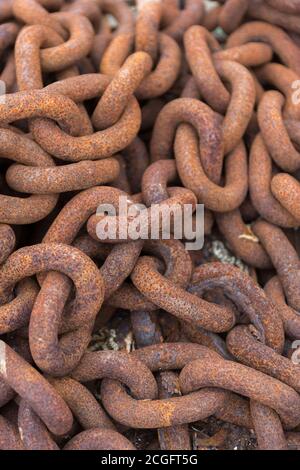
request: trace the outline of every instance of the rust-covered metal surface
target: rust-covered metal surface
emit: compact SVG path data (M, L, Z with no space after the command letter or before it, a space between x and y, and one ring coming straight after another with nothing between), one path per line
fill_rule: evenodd
M0 450L181 450L300 450L300 2L288 0L131 0L0 0ZM170 233L166 236L163 214L174 211L187 218L185 208L189 204L188 222L197 231L196 204L203 204L204 247L193 250L184 231L178 237L173 214ZM98 223L116 228L114 237L99 238ZM136 215L140 205L150 225L144 230ZM155 223L154 208L159 217L155 239L150 226ZM140 230L134 238L129 229L133 221ZM120 198L124 199L127 215L120 212Z

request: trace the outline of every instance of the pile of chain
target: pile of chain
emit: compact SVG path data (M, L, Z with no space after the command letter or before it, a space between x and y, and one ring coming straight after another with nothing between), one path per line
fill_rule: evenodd
M300 449L300 361L296 348L300 339L300 171L300 2L296 0L232 0L213 2L198 0L139 0L135 3L121 0L0 0L0 81L7 88L0 101L0 448L19 450L97 449L113 450L152 449L177 450L223 448L237 428L251 437L255 449ZM154 203L162 213L167 207L205 204L205 244L202 251L187 251L183 239L136 240L117 237L104 243L97 238L97 206L107 203L117 208L120 196L126 196L128 204L144 203L149 214Z

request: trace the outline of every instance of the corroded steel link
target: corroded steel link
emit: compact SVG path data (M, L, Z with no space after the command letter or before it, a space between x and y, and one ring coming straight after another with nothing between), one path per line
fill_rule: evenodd
M63 70L70 66L75 64L79 60L87 55L91 50L93 43L94 34L92 26L89 20L85 16L68 13L60 12L52 14L53 18L57 20L66 28L70 35L69 39L61 45L44 49L41 50L41 60L42 70L46 72L55 72Z
M108 76L113 77L119 70L132 51L134 43L134 33L135 32L131 31L118 34L110 41L102 55L99 68L100 72Z
M241 24L242 20L248 9L249 4L249 0L227 0L220 13L219 18L219 24L222 29L228 34L233 32Z
M137 2L138 14L136 19L135 36L135 50L147 52L155 63L158 53L158 34L162 13L162 4L161 0L147 0L146 2L143 0L138 0Z
M133 444L125 437L121 434L115 431L95 428L93 429L87 430L80 433L74 437L65 445L64 450L91 450L115 450L119 451L121 450L126 451L133 450L137 450Z
M281 60L286 65L300 75L300 69L299 48L290 38L285 32L278 27L259 21L253 21L255 22L250 22L243 25L231 34L228 39L226 44L226 48L237 46L250 42L257 41L264 42L270 45Z
M121 288L117 290L114 294L109 300L108 304L112 307L131 310L132 311L136 310L157 311L158 307L149 300L142 295L135 287L130 284L124 283Z
M64 307L70 292L70 285L64 283L60 284L61 278L60 273L52 272L43 282L41 290L37 297L31 313L29 327L29 342L32 355L36 364L45 372L54 376L63 376L69 373L79 362L90 342L94 320L100 308L101 303L97 309L91 310L88 305L86 310L87 320L82 317L82 312L80 313L82 325L75 330L61 337L58 343L58 331ZM93 287L90 292L92 298L96 296ZM55 284L60 285L60 289L54 290L53 288ZM75 305L71 303L72 309L76 308L76 301ZM66 292L62 292L64 286ZM80 306L81 299L78 302Z
M254 109L256 94L255 85L252 77L249 71L242 65L236 62L224 60L215 60L214 63L217 71L221 78L230 84L231 90L231 96L222 125L223 134L224 152L226 154L234 149L242 138L250 122Z
M83 101L92 99L103 93L111 81L109 77L99 74L90 74L78 75L78 71L76 71L76 76L74 73L66 78L56 82L52 83L46 87L45 86L45 91L57 93L65 95L74 101L78 103Z
M218 27L219 23L219 16L222 9L222 5L217 5L213 8L210 8L205 10L204 18L203 18L202 22L202 26L203 26L209 31L213 31Z
M58 195L52 194L48 196L44 195L34 195L25 199L13 196L0 195L1 206L0 213L0 220L5 223L20 224L28 224L36 222L44 218L52 211L56 204L58 199ZM34 142L23 135L15 132L11 129L0 129L0 139L1 145L0 156L26 165L41 166L54 166L52 158L48 155Z
M154 344L162 343L164 341L160 326L158 321L159 311L155 312L142 310L134 310L130 312L130 318L135 342L138 348L142 348Z
M87 135L76 137L72 135L80 135L79 130L76 134L70 135L58 127L54 122L42 120L35 120L31 125L31 129L35 139L41 146L51 154L63 160L77 162L83 160L97 160L103 158L109 157L127 147L136 136L139 130L141 122L141 113L139 105L136 99L133 96L129 101L127 106L119 121L114 125L103 131L97 132L91 135ZM76 77L72 77L50 85L44 89L42 93L46 95L50 92L51 96L57 93L62 94L66 100L70 99L76 102L82 102L102 95L110 82L108 77L98 74L89 74ZM80 114L77 107L75 114Z
M37 0L39 4L40 4L46 8L50 11L53 11L58 10L61 8L63 4L63 0Z
M251 410L251 414L255 430L255 432L258 443L259 450L287 450L288 446L287 440L285 437L280 419L277 413L273 409L258 402L251 399L250 404Z
M201 266L195 269L189 291L197 293L201 295L207 289L219 287L223 290L227 297L232 300L239 310L247 314L251 322L257 329L260 335L261 341L274 348L276 352L281 353L284 345L284 334L282 322L278 310L255 281L249 275L232 265L215 262Z
M53 168L35 168L17 164L10 166L6 174L6 180L10 187L19 192L35 194L49 194L80 190L86 189L95 186L105 184L112 182L118 177L120 170L120 166L116 158L108 158L107 159L98 161L83 161L68 165L60 166Z
M0 380L0 407L2 407L6 404L10 402L11 399L15 396L15 392L14 391L6 382L1 379Z
M90 57L94 66L97 71L99 70L102 57L112 38L112 34L109 26L107 21L102 16L101 21L100 32L95 35L92 48L91 50Z
M72 12L78 15L82 15L87 17L93 25L95 32L99 31L99 27L101 22L101 12L97 1L83 0L76 0L69 4L65 4L62 9L62 11Z
M192 360L197 358L214 357L213 351L195 344L173 343L166 343L140 349L131 353L135 355L151 369L155 371L164 370L180 369ZM242 425L250 419L244 421L238 418L236 410L242 410L241 415L245 417L249 415L249 411L244 407L241 408L241 398L232 396L229 401L226 399L226 407L223 408L227 410L226 418L222 411L220 409L220 419L225 418L225 420ZM231 414L229 411L230 407Z
M103 379L101 386L101 396L102 402L107 412L118 422L126 426L139 429L153 429L174 426L193 422L204 419L214 414L218 411L225 405L228 395L225 391L221 390L207 389L181 397L175 397L167 399L153 400L145 400L141 397L137 400L130 396L119 382L109 379Z
M114 430L115 426L90 391L80 383L70 378L67 377L60 379L47 378L51 384L61 396L67 404L83 429L87 429L98 428Z
M184 125L180 125L177 130L178 135L175 140L175 157L177 157L177 165L180 170L183 182L185 180L186 185L190 184L191 174L190 169L186 170L186 164L189 158L195 155L195 159L193 161L193 175L198 175L197 169L202 170L198 155L197 156L196 142L195 141L194 152L190 148L184 158L181 158L181 155L184 155L186 146L182 148L183 136L181 141L181 137L185 132L187 137L190 133L192 141L192 129L188 129L188 126ZM199 98L199 94L194 77L189 78L180 97ZM199 185L199 181L192 187L196 195L200 186L205 186L204 192L207 196L207 187L206 182L210 188L214 187L205 176L203 171L200 173L202 181ZM204 228L205 234L210 233L212 221L210 221L211 217L209 217L210 213L205 210L205 215ZM176 146L178 140L179 142L178 146L179 150L176 154ZM224 128L229 130L229 128L224 121ZM228 115L225 120L228 124ZM221 210L219 205L217 210ZM231 108L230 113L234 110Z
M180 96L182 98L189 98L200 99L200 93L197 86L196 82L193 76L188 76L188 79L187 77L186 82Z
M231 393L228 397L223 407L215 413L215 417L220 420L234 424L238 426L242 426L251 429L253 428L252 420L250 410L249 401L239 395Z
M58 243L56 242L71 244L91 214L94 214L100 204L112 204L117 207L120 196L127 196L126 193L114 188L102 187L97 187L86 190L77 195L66 204L54 221L48 230L43 240L44 243ZM142 248L140 242L130 242L123 250L118 245L114 248L101 269L105 290L105 298L109 297L122 283L130 273ZM58 273L47 275L52 277L52 284L56 291L60 290L61 294L67 299L70 289L69 285L65 286L67 279L60 275L59 283L57 277ZM62 330L69 331L79 326L84 322L85 316L74 321L73 315L63 319ZM113 269L115 265L118 269Z
M276 91L267 91L264 95L259 104L257 116L261 132L264 140L273 160L274 160L279 167L288 172L295 172L300 166L300 154L294 146L285 127L282 115L282 109L285 101L283 95ZM269 124L270 115L272 118L272 128Z
M298 366L296 365L289 359L276 353L273 349L263 344L259 340L259 335L257 335L257 331L251 327L240 325L234 328L227 336L226 343L229 350L233 356L237 358L238 361L248 366L258 370L277 379L293 388L299 393L300 388L300 371Z
M271 61L273 55L273 51L271 47L267 44L256 42L249 42L249 43L234 47L218 51L213 54L213 59L220 59L224 60L235 61L247 67L252 67L261 65L267 63Z
M100 5L102 13L109 14L114 16L118 23L115 34L118 35L122 33L130 32L134 32L134 18L131 10L127 3L123 0L116 1L114 0L100 0Z
M8 451L15 450L13 451L20 450L25 450L22 441L21 441L17 427L12 423L2 416L0 414L0 449L3 450L10 450Z
M290 337L300 339L300 318L298 312L291 308L286 303L284 292L280 281L278 277L275 276L269 280L265 286L264 289L266 293L279 308L279 312L281 316L286 334Z
M72 414L66 404L55 390L39 372L30 365L20 356L15 352L4 342L0 341L1 360L0 377L8 385L17 392L20 396L26 400L28 404L46 425L51 432L58 435L63 435L70 431L73 420Z
M149 164L149 157L148 150L143 140L137 137L131 142L131 144L122 151L122 154L125 159L126 163L126 171L130 184L133 194L139 193L141 190L141 184L143 175L147 168Z
M157 204L169 198L169 195L167 185L168 182L174 180L177 176L175 160L159 160L148 167L145 171L142 180L142 184L143 200L149 208L153 204ZM205 210L204 219L204 230L205 234L210 233L211 226L213 223L211 213Z
M221 59L214 62L215 68L219 76L231 84L232 93L222 125L223 133L224 150L225 154L231 151L236 147L243 136L250 122L253 112L255 101L256 92L255 88L255 84L251 75L245 67L235 62ZM245 101L245 94L247 98Z
M210 235L212 232L213 227L214 223L214 216L212 212L207 209L204 208L204 235Z
M266 2L274 8L285 13L294 14L300 14L300 6L298 1L296 0L266 0Z
M87 235L86 237L82 237L75 240L74 245L90 257L95 257L106 258L100 269L100 273L102 274L105 286L105 299L110 298L115 291L119 288L130 274L139 256L144 243L142 240L130 242L125 245L121 244L113 247L97 242Z
M136 52L128 57L128 58L109 84L94 111L92 119L94 126L99 130L104 129L113 125L119 120L125 109L128 102L146 75L150 73L152 66L152 61L149 55L143 52Z
M234 448L280 450L300 448L300 377L298 369L300 329L299 257L300 195L300 102L300 8L298 0L135 0L0 0L0 339L0 448L20 450L105 450ZM205 236L202 250L193 250L187 230L199 233L198 203L205 205L202 230Z
M18 284L16 291L16 295L14 299L0 306L0 334L3 334L15 331L27 325L28 325L30 317L38 292L38 287L35 281L29 279L25 279Z
M80 113L75 103L70 99L57 93L51 93L38 90L34 91L20 92L6 95L5 103L0 103L0 119L1 125L8 124L21 119L40 117L46 117L58 122L64 129L72 135L78 134L80 130Z
M110 307L125 309L133 311L137 310L156 311L158 310L158 307L149 300L142 295L135 287L130 284L125 282L109 299L108 303Z
M198 100L186 98L181 98L172 101L165 106L159 114L155 123L152 134L151 143L151 153L152 161L169 158L172 156L172 147L178 124L185 123L189 123L196 129L199 139L198 145L204 170L208 178L215 183L219 184L222 170L223 156L222 132L220 118L206 105Z
M196 198L193 192L181 187L174 187L169 189L170 197L157 205L157 216L153 216L150 207L144 210L147 221L148 237L151 238L151 230L153 218L158 220L157 230L160 235L163 231L163 214L167 213L171 213L170 221L172 229L174 226L174 212L183 214L184 206L188 204L192 206L193 212L196 207ZM87 224L87 230L91 237L97 240L99 239L97 233L97 226L100 221L104 223L109 222L110 216L116 229L116 233L114 234L114 238L107 238L105 241L113 244L122 242L125 243L132 241L130 235L130 224L133 220L124 215L111 216L93 215L89 220ZM141 221L138 225L141 226Z
M131 275L131 278L135 286L146 298L150 300L159 307L167 311L182 320L196 324L210 331L217 332L227 331L233 326L235 319L231 311L225 308L207 302L187 292L160 274L157 270L157 265L154 258L147 257L141 257L137 263Z
M84 252L88 257L104 260L110 253L112 251L112 247L108 244L102 243L93 239L87 234L83 234L78 236L71 244L78 249Z
M0 21L2 22L6 20L11 18L13 16L12 7L13 0L6 0L0 3Z
M179 321L172 315L167 312L163 311L160 311L161 315L159 319L160 320L160 324L163 335L166 342L172 342L179 341L180 339L184 340L183 336L181 334Z
M55 30L59 34L64 37L66 37L66 31L60 23L59 21L54 18L52 14L47 11L47 9L42 6L39 1L35 0L13 0L12 7L13 13L16 18L20 20L24 23L29 25L36 24L46 26Z
M94 73L95 71L93 67L90 63L88 58L83 58L85 59L80 60L77 65L74 65L67 68L61 71L56 73L55 75L59 82L64 79L78 76L81 72L83 74L90 73ZM58 82L54 82L50 84L53 85Z
M2 264L13 251L16 243L16 239L14 231L9 225L5 224L0 224L0 264Z
M33 364L33 360L31 355L30 348L28 340L28 330L29 329L25 328L23 330L19 328L18 334L10 335L7 338L7 344L16 352L25 359L28 363L32 365Z
M193 128L189 125L181 124L177 131L174 145L177 169L183 184L195 193L199 202L205 204L206 208L218 212L228 212L238 208L245 198L247 193L248 185L247 153L244 145L242 142L228 155L225 161L225 182L224 186L220 186L213 181L207 176L202 159L202 153L200 153L201 157L199 159L199 141Z
M147 366L138 359L128 353L119 351L98 351L87 353L84 355L79 365L72 371L71 376L76 380L82 382L86 382L97 379L108 378L118 380L126 385L131 391L134 396L144 400L157 398L157 385L154 377ZM134 376L132 373L133 369L135 372Z
M184 33L188 28L194 24L198 24L202 21L204 14L204 6L202 0L185 0L185 6L183 10L179 10L178 15L174 19L164 30L165 33L171 36L178 41L181 40Z
M284 208L298 221L298 225L300 225L300 185L297 179L290 175L286 173L279 173L273 177L271 184L271 188L272 192L275 197Z
M241 362L276 378L284 383L286 383L298 391L300 385L298 368L290 360L278 354L271 348L260 343L258 332L252 327L242 326L238 326L231 331L227 336L226 343L230 352ZM286 447L286 444L281 423L279 418L275 411L256 401L250 400L250 406L252 418L260 449L270 449ZM270 427L271 433L268 432Z
M291 450L299 450L300 448L300 433L298 432L288 432L287 434L286 432L286 437L288 445L288 448Z
M252 70L251 73L255 84L256 92L256 106L262 98L265 91L262 85ZM256 113L254 113L250 122L250 126L249 127L248 132L250 131L254 135L257 130L257 118ZM251 128L252 126L252 130Z
M136 240L138 241L129 242L125 245L123 244L114 246L111 252L101 267L100 272L103 276L105 287L105 300L109 299L121 286L125 280L130 274L140 254L143 244L143 240Z
M295 91L293 88L293 83L299 80L299 75L289 68L281 64L273 63L269 63L257 69L255 73L260 82L265 83L269 85L275 86L280 92L284 94L286 99L284 104L283 113L285 118L294 119L299 119L299 111L298 106L295 106L293 98L293 95Z
M163 13L162 24L165 25L170 25L179 15L180 11L178 7L178 1L176 0L163 0Z
M129 180L127 176L126 167L126 162L124 158L120 153L119 155L115 156L118 161L120 167L120 171L118 177L112 182L112 186L119 189L124 191L129 194L132 194L132 189L131 189Z
M215 289L209 289L203 294L203 298L208 301L211 302L228 307L229 308L233 311L236 318L237 323L248 323L248 319L243 314L239 312L237 307L235 305L232 300L226 297L226 295L221 288L217 288Z
M248 227L243 220L240 210L238 209L227 213L215 214L217 224L220 231L225 238L230 248L237 257L241 259L246 263L251 266L262 269L271 269L272 264L267 254L257 239L253 235L251 232L251 228Z
M259 133L255 138L251 146L249 164L249 186L251 201L255 208L261 216L269 222L282 227L297 227L299 224L297 220L293 217L291 213L287 211L273 195L271 189L271 184L273 175L272 160L261 134Z
M41 62L40 56L42 47L52 47L60 45L63 42L61 36L51 28L46 26L35 25L23 28L18 36L15 47L16 72L19 91L38 89L43 88L43 82Z
M72 369L79 360L87 346L91 332L90 322L93 322L101 306L104 296L104 283L99 271L92 261L77 249L65 245L53 244L43 244L21 249L11 255L1 269L1 293L10 288L17 282L25 277L41 272L52 270L61 272L72 279L76 287L76 296L69 313L72 322L80 326L84 324L82 328L63 338L60 344L57 343L57 334L61 313L61 305L64 301L64 297L57 299L51 288L51 282L45 284L45 288L41 290L35 302L30 319L29 335L31 351L36 363L44 370L59 374L64 370ZM50 305L49 300L48 289L52 295L53 304ZM43 337L43 342L35 340ZM57 310L53 305L57 304Z
M158 204L165 200L169 197L167 186L168 183L174 182L177 176L176 165L173 160L159 160L149 166L146 170L143 175L142 182L142 186L143 200L149 208L152 204Z
M144 243L142 240L130 242L125 245L121 244L113 247L110 245L104 244L91 238L88 234L77 238L73 245L82 251L91 258L97 258L99 257L104 260L99 272L102 274L105 286L105 300L109 299L116 290L121 287L126 278L129 276L139 256Z
M287 30L293 31L298 33L300 32L300 28L297 15L293 14L287 14L280 11L260 1L259 2L256 0L256 2L250 1L248 11L249 17L256 19L262 20L279 26Z
M181 369L187 364L196 359L200 359L204 361L220 357L214 351L205 347L196 344L186 343L165 343L163 344L150 346L132 352L131 354L139 359L147 365L152 371ZM226 405L217 412L219 418L242 426L251 427L251 418L248 404L239 396L232 394L226 398ZM179 424L185 423L182 420Z
M6 88L6 92L12 92L16 82L15 60L14 54L13 50L9 55L5 65L3 69L0 74L0 78L5 84Z
M84 70L84 64L82 66L83 58L78 64L67 68L62 71L57 73L56 76L59 84L63 80L67 78L76 77L80 75L80 73L84 74L89 73L94 73L95 70L88 67L87 70ZM89 115L84 103L79 102L78 105L81 115L81 124L80 135L92 135L94 131L92 123ZM31 132L31 123L29 123L29 128Z
M84 225L90 216L97 211L98 206L105 204L111 204L118 209L119 199L122 196L128 198L128 203L134 203L126 193L116 188L108 187L102 186L104 187L96 187L88 189L74 196L64 207L52 223L43 239L43 243L62 243L71 244L76 237L79 231Z
M128 195L124 192L118 189L104 186L105 187L99 187L91 188L80 193L73 197L64 207L50 226L43 240L44 243L62 243L71 244L76 237L79 231L84 225L90 216L96 212L98 207L103 204L111 204L116 208L118 208L119 200L120 196L127 197L128 203L133 203ZM99 240L96 236L96 240L99 241Z
M186 338L187 338L194 343L205 346L212 350L216 352L225 359L232 359L232 355L228 352L225 341L218 334L210 332L200 327L194 326L185 322L181 322L181 329ZM223 297L222 301L224 299L224 295Z
M158 429L158 438L161 450L191 450L191 447L189 431L187 424L165 428ZM181 395L179 385L178 374L171 371L167 372L162 372L159 376L158 380L159 396L160 399L166 399L174 397L177 397Z
M221 113L225 113L229 102L230 97L229 93L223 84L215 68L213 61L212 53L221 49L219 44L212 34L207 31L203 26L193 26L188 29L184 35L184 41L186 57L191 70L201 94L209 105L216 111Z
M170 370L182 369L187 364L197 359L207 360L221 357L216 352L211 349L201 345L192 343L169 343L165 343L148 346L131 352L131 356L143 362L151 371Z
M16 23L12 22L7 22L9 23L4 23L0 25L0 57L3 53L8 47L13 45L15 41L20 30L20 26Z
M21 440L26 450L59 450L58 446L51 437L47 429L44 424L33 410L24 399L21 399L19 406L18 417L18 426Z
M291 428L296 427L300 421L300 397L296 391L278 380L246 366L230 361L226 361L223 359L215 359L206 361L198 360L192 362L185 366L180 375L180 383L182 392L189 394L203 387L215 387L232 391L257 401L275 410L279 415L286 427Z
M223 133L224 153L226 154L231 151L236 147L243 136L250 122L253 113L256 95L255 84L252 76L248 70L239 63L229 60L221 60L215 59L214 63L216 70L222 79L230 84L232 92L226 113L222 125ZM196 88L196 89L190 89L191 95L189 96L189 90L185 88L182 94L182 97L198 98L197 94L197 85L194 76L191 81L187 82L187 86Z
M144 251L149 254L158 258L162 259L166 267L164 275L168 279L173 283L185 289L187 286L190 280L192 269L191 259L188 253L179 241L170 239L172 240L149 241L145 243ZM153 311L157 310L157 306L144 297L134 286L124 283L121 288L116 291L113 296L110 297L109 304L122 308L128 309L132 311L139 310Z
M0 195L1 202L0 213L0 219L1 223L6 223L16 225L31 224L40 221L49 215L56 205L58 196L54 195L49 196L45 195L35 196L31 196L27 198L15 197Z
M136 95L139 100L159 97L168 91L174 84L180 72L181 58L181 52L179 47L175 41L169 36L159 32L159 59L155 68L149 75L145 77L136 91ZM117 73L128 56L133 45L133 35L130 35L127 40L127 44L119 44L121 39L118 35L110 44L106 50L101 63L100 71L106 75L113 76Z
M292 119L286 118L288 119L284 119L284 123L291 139L297 147L299 146L300 138L300 134L298 124L298 118L294 119Z
M296 310L300 310L300 300L299 281L300 271L299 267L300 263L297 252L281 229L262 220L256 222L253 226L253 230L269 255L280 279L289 305Z
M192 261L189 253L185 248L181 241L172 239L168 240L150 240L145 242L144 253L163 259L166 269L164 275L182 288L188 287L187 286L190 281L193 269Z
M300 42L300 37L299 37L300 35L297 33L290 31L288 33L292 40L299 46Z

